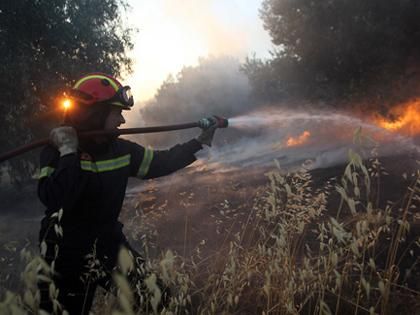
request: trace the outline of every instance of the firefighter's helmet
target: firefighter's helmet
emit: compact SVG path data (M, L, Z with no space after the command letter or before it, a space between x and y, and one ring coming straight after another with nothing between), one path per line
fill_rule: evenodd
M118 80L111 76L103 73L90 73L77 80L77 81L69 93L71 98L85 105L89 105L101 103L118 106L128 110L133 106L134 102L130 87L128 86L123 86Z

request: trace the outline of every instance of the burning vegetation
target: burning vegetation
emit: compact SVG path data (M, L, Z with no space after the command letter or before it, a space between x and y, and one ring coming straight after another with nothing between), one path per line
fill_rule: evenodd
M308 131L304 131L302 134L296 137L289 137L286 142L287 147L299 146L305 144L311 135L312 134Z
M410 136L415 136L420 134L420 100L415 100L410 102L393 107L390 111L387 117L376 116L374 120L379 126L385 129L394 132L398 132Z

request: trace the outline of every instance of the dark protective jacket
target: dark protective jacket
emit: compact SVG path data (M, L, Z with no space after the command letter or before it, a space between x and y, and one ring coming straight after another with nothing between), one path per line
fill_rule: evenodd
M105 246L115 247L125 239L122 233L122 225L118 220L125 194L128 178L133 177L148 179L163 176L185 167L196 160L194 154L202 148L201 144L195 139L183 144L177 145L168 150L156 151L151 150L129 141L121 139L115 139L103 145L87 145L85 150L81 150L76 154L70 154L60 158L58 150L51 146L46 146L41 153L40 162L41 169L38 190L39 198L47 208L46 215L41 224L40 241L44 240L55 243L59 242L61 247L71 249L84 248L86 252L91 251L93 243ZM56 233L57 215L52 214L57 213L60 209L64 210L59 224L63 230L63 235L58 238Z

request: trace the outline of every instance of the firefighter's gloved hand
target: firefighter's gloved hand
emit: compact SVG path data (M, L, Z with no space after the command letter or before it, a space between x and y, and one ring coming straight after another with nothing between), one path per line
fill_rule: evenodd
M73 127L65 126L61 126L63 127L58 127L53 129L50 134L49 138L51 143L59 150L61 156L77 152L78 144L78 137L76 131Z
M197 141L210 147L212 147L211 146L215 132L217 128L217 127L216 123L208 128L202 130L201 134L197 137Z

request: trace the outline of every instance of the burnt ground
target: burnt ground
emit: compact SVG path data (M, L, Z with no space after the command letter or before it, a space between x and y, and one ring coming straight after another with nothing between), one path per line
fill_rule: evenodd
M241 228L255 205L256 199L260 199L268 189L267 173L276 169L274 165L271 167L215 173L207 170L196 171L192 169L184 170L173 177L159 179L148 182L143 191L131 194L126 203L122 215L126 224L127 233L135 247L140 248L144 226L139 232L142 219L148 223L151 247L156 248L155 252L171 250L187 259L192 256L198 247L201 252L201 257L204 262L220 255L225 255L228 243ZM413 156L394 156L381 159L381 174L377 189L372 195L382 209L387 205L399 205L407 192L407 188L413 181L411 174L420 167ZM420 238L420 218L417 211L410 214L411 229L397 257L403 257L399 263L402 273L411 270L411 277L404 280L404 284L413 290L420 291L420 249L413 243ZM333 167L311 171L313 190L321 189L328 184L332 186L340 181L346 166L341 165ZM328 200L328 215L335 217L341 197L333 189ZM403 314L412 312L412 306L406 307L406 300L400 297L395 300L396 309ZM143 213L145 217L140 216L132 218L133 209ZM344 207L341 216L351 218L350 212ZM377 258L385 264L387 248L383 248L383 258ZM413 255L407 255L408 247L414 251ZM410 269L417 262L417 268ZM408 299L409 306L413 301Z
M266 192L268 180L266 173L275 169L275 165L263 168L249 168L232 170L224 172L215 172L204 167L199 169L191 167L180 171L173 175L144 182L136 180L130 181L126 199L121 216L122 221L125 225L125 231L135 249L141 249L146 240L149 250L147 255L154 256L159 252L169 249L184 257L189 257L197 247L205 242L206 255L210 257L218 252L247 217L247 213L252 210L256 197ZM19 275L23 268L19 258L19 252L24 246L36 250L36 242L40 218L42 217L43 208L36 199L36 194L33 188L19 194L14 193L12 197L2 204L0 227L0 292L17 289L20 285ZM384 206L387 201L396 202L402 199L410 182L410 174L419 169L415 156L395 156L381 159L384 168L388 174L381 176L379 203ZM345 165L311 171L314 189L320 188L332 179L339 180L343 174ZM409 240L414 240L420 236L420 219L413 219ZM338 194L331 194L328 208L334 212L339 202ZM417 267L412 288L419 291L420 272ZM225 218L236 218L235 223L225 226ZM407 180L402 176L406 172ZM414 257L419 258L418 251ZM328 213L334 217L335 213Z
M268 182L267 173L276 170L274 163L272 167L240 169L233 171L217 173L205 170L186 169L170 176L153 180L143 183L141 191L129 190L122 214L123 221L126 225L127 234L131 237L135 244L140 232L136 228L139 224L140 215L136 217L133 213L144 214L156 230L155 244L162 249L170 249L175 251L179 254L188 254L203 240L215 245L207 247L216 249L226 240L226 232L220 225L221 211L223 217L231 217L251 211L254 205L256 196L264 193L267 189ZM414 157L395 156L380 159L383 168L386 173L381 175L380 189L375 193L380 207L384 207L389 202L397 203L402 200L410 183L410 175L419 167ZM320 189L328 182L333 184L339 181L344 172L345 164L333 167L311 171L313 190ZM332 193L329 198L329 209L336 209L340 200L339 194ZM243 216L238 216L239 225ZM407 174L407 180L401 175ZM131 186L137 187L134 181Z

